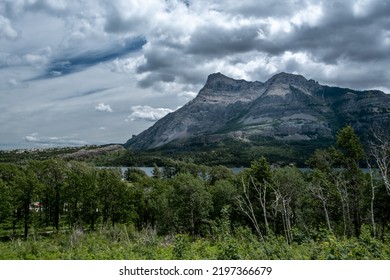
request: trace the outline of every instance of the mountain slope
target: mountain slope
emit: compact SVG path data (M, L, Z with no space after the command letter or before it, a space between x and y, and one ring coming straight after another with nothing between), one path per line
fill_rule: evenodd
M209 76L205 85L194 99L178 110L169 114L157 122L151 127L128 141L125 146L132 149L140 150L170 147L189 147L195 143L206 145L212 143L219 143L228 139L256 146L259 140L274 141L288 145L305 142L310 143L318 141L331 141L334 137L336 131L345 124L352 124L360 134L365 134L373 123L384 123L390 121L390 96L380 91L359 91L343 88L324 86L312 80L308 80L302 76L284 73L277 74L264 83L260 82L250 82L243 80L235 80L218 73Z
M241 113L243 109L260 95L263 88L263 84L259 82L247 82L243 80L233 80L219 73L209 75L205 86L199 93L197 97L181 108L159 120L156 124L139 135L129 140L125 145L137 149L147 149L159 147L177 139L184 139L193 136L202 135L212 133L222 128L235 116Z

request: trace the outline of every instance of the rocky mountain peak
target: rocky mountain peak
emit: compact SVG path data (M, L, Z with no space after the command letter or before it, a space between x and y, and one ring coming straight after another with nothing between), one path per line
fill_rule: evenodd
M237 89L240 85L241 84L246 82L243 80L235 80L224 75L218 72L213 74L209 75L205 85L203 89L209 89L215 91L229 91Z
M261 86L264 84L260 82L249 82L242 79L240 80L233 79L226 76L218 72L219 73L215 73L208 76L206 83L203 89L204 90L218 92L222 91L226 92L239 91L247 89L254 86Z
M272 95L285 96L291 92L291 88L297 89L303 93L309 95L321 86L313 80L307 80L304 76L282 72L275 75L266 81L265 85L268 89L268 95Z
M321 139L331 139L337 130L346 123L350 123L360 132L365 133L373 123L390 121L390 95L382 94L376 94L372 91L357 91L348 89L319 85L315 80L307 80L304 76L285 73L280 73L274 76L264 83L232 79L220 73L214 73L209 76L205 85L201 90L197 97L176 111L168 115L157 122L150 128L129 140L125 146L134 149L150 149L164 146L169 142L170 146L195 143L201 144L217 142L223 139L231 139L256 146L262 138L277 141L321 141Z
M304 77L302 75L298 75L282 72L275 75L268 80L267 80L266 84L268 85L277 84L291 84L300 85L308 82L308 80Z
M207 79L206 84L212 83L217 81L232 80L232 79L226 76L219 72L215 73L213 73L209 75Z

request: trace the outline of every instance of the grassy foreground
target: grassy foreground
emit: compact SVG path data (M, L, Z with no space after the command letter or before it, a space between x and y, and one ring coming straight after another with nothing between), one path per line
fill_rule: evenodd
M281 237L268 237L266 241L259 241L257 237L246 228L238 228L234 233L228 234L222 232L209 237L192 237L186 234L178 234L174 236L158 236L153 231L145 230L141 232L136 231L131 227L121 226L110 229L103 229L89 233L76 230L66 234L56 234L49 237L37 236L33 235L26 241L19 239L0 243L0 259L15 260L31 260L35 259L46 260L117 260L126 259L161 260L184 259L188 260L207 259L241 259L245 260L256 259L282 260L287 259L305 260L316 259L350 259L354 260L365 259L378 259L383 260L390 259L390 240L379 240L371 238L368 231L360 238L339 239L324 232L319 232L317 240L303 240L289 244Z

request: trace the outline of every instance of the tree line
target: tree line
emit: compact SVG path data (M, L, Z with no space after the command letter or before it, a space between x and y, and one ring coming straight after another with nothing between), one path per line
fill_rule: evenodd
M264 157L252 162L250 167L235 175L226 166L215 166L211 167L174 161L159 168L155 166L152 178L137 168L128 168L123 179L119 169L99 169L85 163L54 158L42 161L30 161L22 165L0 163L0 234L28 238L31 231L45 233L78 229L94 231L102 227L114 227L119 224L133 224L138 230L152 229L161 235L189 234L195 236L211 236L220 229L231 231L238 227L250 228L261 241L271 236L283 236L288 243L315 240L323 233L348 238L359 237L364 229L368 229L374 238L383 238L389 232L390 218L390 198L388 172L389 147L379 134L373 138L371 153L366 153L352 127L346 126L338 132L334 146L324 150L317 150L308 161L309 169L304 171L292 166L272 167ZM370 168L365 172L359 167L363 161Z

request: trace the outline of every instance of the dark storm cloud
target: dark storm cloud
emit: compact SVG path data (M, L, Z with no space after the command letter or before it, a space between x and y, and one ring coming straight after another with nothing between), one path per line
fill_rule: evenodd
M105 30L110 33L115 33L128 32L132 30L132 29L136 29L140 27L145 20L146 19L141 16L143 15L135 15L132 17L128 18L124 18L117 9L111 7L110 11L110 15L105 25Z
M162 75L154 74L142 79L142 86L150 86L161 81L166 74L170 74L188 81L183 75L188 68L195 68L201 64L205 65L219 59L225 62L237 58L241 55L246 56L246 64L250 63L250 57L255 58L259 56L268 57L266 61L281 58L287 53L303 53L313 62L324 68L317 73L320 79L328 65L339 66L340 71L345 71L348 64L362 63L362 68L367 64L374 64L373 73L380 72L381 67L388 64L390 59L390 16L390 1L328 1L324 2L306 1L228 1L223 3L215 1L209 10L214 12L214 18L198 25L188 33L189 40L182 44L180 49L172 43L169 34L165 36L169 41L153 38L145 55L145 61L137 69L139 73L152 71L165 73ZM283 65L275 65L278 71L299 72L304 75L311 72L307 66L296 60L290 60ZM332 79L333 83L358 80L379 81L383 75L378 74L370 80L362 78L364 71L358 73L354 72L350 78L345 76L343 80L338 80L336 74ZM193 82L198 82L202 79L193 79ZM376 84L369 82L367 86ZM323 79L329 81L329 76ZM387 82L382 80L382 85Z
M224 56L233 53L241 53L250 51L256 49L260 42L258 39L258 27L254 26L248 26L236 28L227 28L223 26L203 26L197 30L192 34L190 44L186 51L193 54L203 54L209 56Z
M205 79L204 69L202 65L204 61L203 57L184 53L184 50L175 48L166 47L166 43L155 42L159 47L154 46L145 50L144 54L145 62L137 67L136 71L140 74L147 73L147 75L140 80L138 84L144 88L150 87L159 82L167 82L167 83L175 81L184 84L196 84L203 83Z
M137 69L138 74L139 73L163 70L173 65L177 65L181 57L177 55L177 50L173 49L160 47L158 50L154 48L150 50L146 50L144 55L146 60L144 64L140 65Z
M230 1L232 4L223 9L223 4L221 1L221 8L228 13L235 15L239 14L246 17L252 17L256 18L261 17L287 17L294 13L294 11L300 10L306 8L308 3L305 1L274 1L270 0L262 1L252 1L244 1L244 3L237 1Z
M138 83L139 86L143 88L147 88L153 86L157 81L160 82L172 82L176 79L175 78L173 75L165 73L161 73L155 72L157 73L152 73L148 74L145 78L141 79Z
M144 56L146 61L136 69L137 73L147 75L139 80L138 85L145 89L161 82L165 83L176 82L181 83L184 88L187 84L192 85L199 85L204 82L208 74L205 74L204 63L204 59L205 58L187 54L183 54L183 50L164 48L166 47L161 47L159 52L154 48L153 48L145 52Z
M277 36L272 37L270 33L271 25L267 23L255 24L239 28L226 28L222 26L203 26L192 33L190 45L186 50L191 53L213 56L222 56L235 53L254 51L261 51L274 56L286 51L305 51L312 54L318 60L328 63L333 63L340 58L346 58L359 61L366 61L390 57L389 46L382 42L386 32L390 32L390 4L385 2L368 7L368 14L362 17L354 16L351 7L342 3L329 3L323 10L324 15L317 25L311 26L305 24L301 26L291 23L291 32L282 32ZM283 16L287 11L281 6L279 14L271 13L282 20ZM265 34L264 38L259 39L259 32Z
M297 34L291 42L289 50L296 51L305 51L312 54L313 59L329 64L337 63L341 59L345 59L353 61L366 62L376 60L389 59L390 53L387 46L383 41L384 38L377 36L383 32L376 26L372 26L350 27L346 26L344 27L339 27L337 32L336 30L327 28L321 28L311 29Z
M389 27L390 21L390 4L385 3L371 7L367 7L369 13L361 17L354 15L351 8L339 3L336 4L332 3L324 7L324 16L319 25L314 27L304 26L300 28L295 28L291 36L284 42L276 41L279 45L284 45L283 49L295 51L306 51L312 54L314 59L327 63L336 63L338 59L346 59L364 62L375 60L387 59L390 57L389 46L385 41L386 37L386 32L390 31Z

